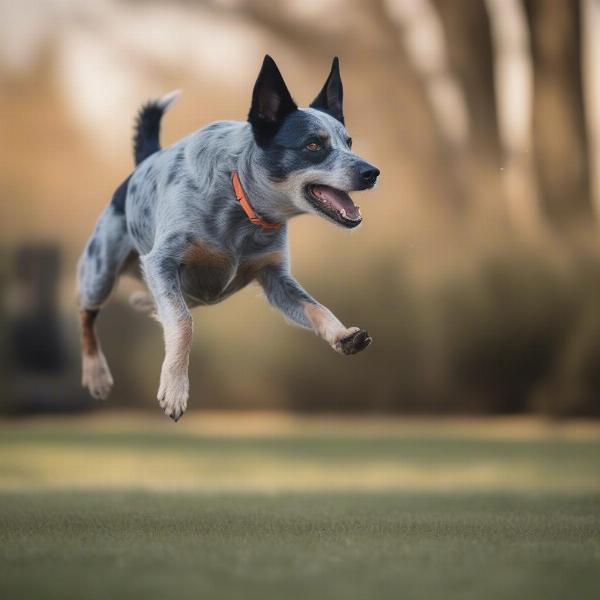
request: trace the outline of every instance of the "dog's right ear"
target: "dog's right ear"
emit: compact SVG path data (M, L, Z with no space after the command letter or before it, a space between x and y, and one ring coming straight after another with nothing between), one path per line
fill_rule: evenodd
M285 117L298 108L291 96L276 64L270 56L266 55L253 90L252 103L248 117L248 120L252 126L255 137L259 145L264 145L274 136Z

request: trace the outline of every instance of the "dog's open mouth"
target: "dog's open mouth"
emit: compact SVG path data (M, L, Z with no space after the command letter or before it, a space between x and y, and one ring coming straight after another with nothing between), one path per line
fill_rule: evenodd
M347 228L352 228L357 226L362 222L362 217L358 206L355 205L349 195L345 192L329 186L315 184L306 186L306 196L310 203L319 211Z

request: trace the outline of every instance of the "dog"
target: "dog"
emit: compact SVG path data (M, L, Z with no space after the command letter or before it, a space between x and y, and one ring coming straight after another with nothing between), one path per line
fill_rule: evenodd
M158 393L159 404L166 415L177 421L187 409L189 390L188 369L193 327L190 308L220 302L256 279L264 291L268 301L294 323L314 331L336 351L347 356L363 351L373 341L366 330L344 326L331 312L306 292L290 273L286 224L290 218L308 212L349 230L360 225L363 217L347 192L373 188L381 171L351 151L352 141L344 125L343 89L337 56L325 84L308 108L297 107L274 60L267 54L256 81L247 122L218 120L161 150L159 139L161 117L177 98L179 91L148 103L139 111L134 134L135 169L115 191L111 202L102 213L78 263L78 275L83 384L95 399L106 399L114 382L96 332L96 319L121 274L132 273L145 282L149 293L137 292L130 300L135 308L153 313L163 327L165 348Z

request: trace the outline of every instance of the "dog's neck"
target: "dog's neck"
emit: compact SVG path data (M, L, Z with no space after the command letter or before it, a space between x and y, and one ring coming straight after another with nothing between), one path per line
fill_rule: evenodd
M268 172L257 157L259 150L252 139L241 154L237 163L237 172L247 198L253 209L260 217L269 222L283 224L292 217L300 214L298 210L285 194L275 189L270 180Z
M240 180L238 171L234 170L231 177L232 184L236 198L240 204L250 222L261 227L264 230L276 230L280 228L281 223L273 222L268 221L256 213L246 194L243 186Z

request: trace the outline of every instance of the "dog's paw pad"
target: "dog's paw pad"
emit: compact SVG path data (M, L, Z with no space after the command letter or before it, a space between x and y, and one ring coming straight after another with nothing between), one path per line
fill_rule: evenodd
M176 423L183 415L187 407L187 400L182 399L176 400L172 400L168 401L159 399L159 404L165 415L172 419Z
M189 384L186 376L181 378L168 379L162 382L159 391L157 399L161 408L165 414L175 422L179 420L186 411L189 391Z
M176 398L164 399L159 398L159 404L165 415L172 419L176 423L183 415L187 407L187 398Z
M340 340L339 344L341 352L346 355L350 355L355 354L364 350L372 343L372 339L366 330L361 330L359 329L348 336Z
M183 415L185 411L182 407L166 407L162 409L167 417L171 418L176 423Z

